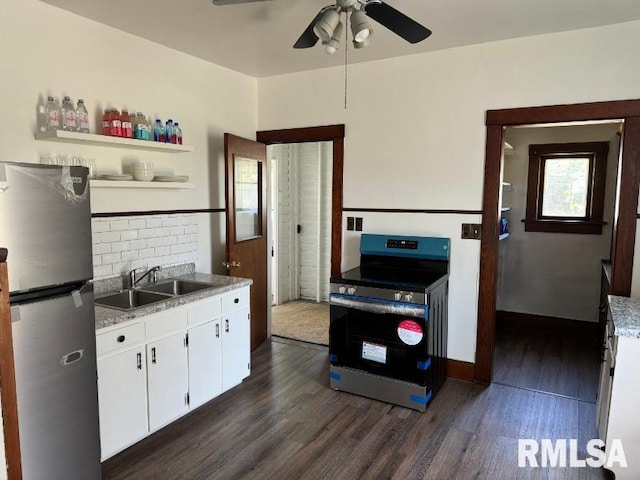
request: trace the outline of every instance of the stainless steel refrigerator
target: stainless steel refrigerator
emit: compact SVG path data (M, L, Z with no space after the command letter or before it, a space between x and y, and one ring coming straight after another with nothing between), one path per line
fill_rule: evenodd
M89 281L92 277L92 248L88 168L0 162L0 246L8 248L9 284L22 464L24 480L60 479L69 480L92 480L101 478L93 288Z

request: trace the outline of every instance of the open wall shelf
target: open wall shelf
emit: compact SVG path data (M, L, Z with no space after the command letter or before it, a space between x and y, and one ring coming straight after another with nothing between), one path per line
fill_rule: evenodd
M102 146L115 147L120 148L173 153L194 152L194 146L162 143L142 140L85 133L72 132L60 130L53 131L39 132L35 135L36 140L54 142Z
M122 188L145 189L195 189L195 184L187 182L161 182L125 181L95 180L91 179L90 184L91 188Z

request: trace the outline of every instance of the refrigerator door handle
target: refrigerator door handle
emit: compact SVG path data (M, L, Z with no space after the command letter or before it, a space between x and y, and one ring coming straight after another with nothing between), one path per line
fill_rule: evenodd
M84 354L84 349L81 349L67 354L62 357L61 362L62 365L69 365L81 360Z

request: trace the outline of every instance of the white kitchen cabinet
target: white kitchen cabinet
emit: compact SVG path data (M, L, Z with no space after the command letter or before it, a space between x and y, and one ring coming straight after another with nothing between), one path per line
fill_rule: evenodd
M250 374L250 346L249 287L241 287L228 292L138 318L129 323L103 329L97 333L97 347L99 378L100 414L102 445L102 461L108 458L241 382ZM130 370L131 360L135 368Z
M139 347L116 354L108 358L99 359L97 363L98 376L99 410L101 449L103 460L118 452L148 435L147 406L147 382L144 344Z
M222 335L220 318L192 328L188 330L189 387L190 405L191 410L212 399L222 392Z
M640 362L640 299L613 296L609 296L609 315L605 329L604 347L596 412L596 418L599 436L605 443L605 453L609 462L615 442L621 443L628 466L622 467L617 463L612 464L610 469L614 472L618 480L637 480L640 476L640 418L637 413L640 402L640 391L637 387L637 373Z
M147 356L149 419L149 429L153 432L184 414L188 411L188 363L186 337L186 333L180 332L155 341L146 345Z
M227 313L223 313L222 332L222 363L224 367L222 378L222 389L225 391L242 382L250 373L250 321L248 308L242 308L242 309Z

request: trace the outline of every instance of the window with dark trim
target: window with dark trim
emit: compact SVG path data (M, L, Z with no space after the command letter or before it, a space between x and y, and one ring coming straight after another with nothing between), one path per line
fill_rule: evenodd
M524 220L526 231L567 233L602 234L606 167L609 146L609 142L589 142L583 143L544 144L529 146L529 163L526 216Z

